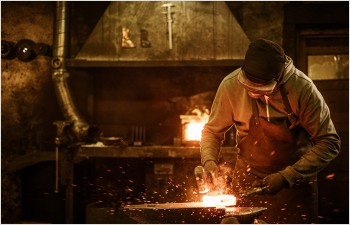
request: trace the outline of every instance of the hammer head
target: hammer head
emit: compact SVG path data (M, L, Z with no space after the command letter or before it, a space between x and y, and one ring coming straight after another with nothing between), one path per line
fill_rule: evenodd
M200 166L198 166L194 169L194 173L197 185L198 191L201 194L205 194L209 192L210 190L211 176L209 172L204 169L204 167Z

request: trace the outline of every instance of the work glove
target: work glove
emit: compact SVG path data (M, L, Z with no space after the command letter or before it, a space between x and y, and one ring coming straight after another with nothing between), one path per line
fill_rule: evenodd
M213 175L215 176L218 175L219 171L219 167L218 166L215 162L216 161L210 160L208 161L206 161L204 165L204 169L209 172Z
M279 173L274 173L265 177L264 179L257 182L255 182L251 185L254 187L266 187L266 188L263 194L266 194L273 195L279 192L280 191L284 188L288 187L288 181Z
M219 167L216 163L215 161L211 160L207 161L206 161L204 165L204 169L211 175L208 178L208 183L210 186L210 190L216 192L217 190L221 190L222 186L224 183L224 178L223 174L221 174Z

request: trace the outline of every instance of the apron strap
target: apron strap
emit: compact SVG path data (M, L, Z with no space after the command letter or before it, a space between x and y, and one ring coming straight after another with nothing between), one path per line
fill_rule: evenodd
M253 114L252 116L254 119L254 123L256 126L260 124L259 117L259 112L258 107L257 100L252 99L252 110Z
M285 105L288 117L289 120L291 124L292 124L298 120L298 118L294 112L293 112L289 101L287 95L284 85L282 85L280 89L281 94L284 105Z
M286 108L288 118L291 124L295 123L298 119L297 115L294 113L292 109L289 101L287 95L284 85L283 84L280 88L280 90L283 102ZM260 124L259 119L259 113L257 101L253 99L252 104L252 110L254 119L254 123L255 125L259 125Z

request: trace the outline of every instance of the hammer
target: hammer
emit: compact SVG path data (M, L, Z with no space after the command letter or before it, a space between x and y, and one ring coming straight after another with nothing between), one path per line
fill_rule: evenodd
M195 166L194 173L195 177L199 193L201 194L205 194L209 192L212 180L211 174L201 166L197 166L196 168Z

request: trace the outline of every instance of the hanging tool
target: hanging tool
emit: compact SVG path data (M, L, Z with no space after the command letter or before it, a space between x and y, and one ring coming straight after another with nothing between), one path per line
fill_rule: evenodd
M166 3L168 4L163 4L162 7L167 8L167 11L162 13L167 14L168 31L168 37L169 45L169 49L172 49L172 25L173 19L172 21L172 17L171 15L175 12L171 12L171 7L174 7L174 5L170 3Z

